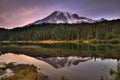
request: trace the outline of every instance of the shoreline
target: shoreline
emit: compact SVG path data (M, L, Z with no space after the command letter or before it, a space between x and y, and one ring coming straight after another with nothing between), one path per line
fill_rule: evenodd
M79 43L79 40L64 40L66 41L62 40L61 41L51 40L44 40L42 41L1 41L0 43L39 43L48 44L61 43Z
M48 40L34 41L29 40L27 41L21 41L23 40L19 41L7 41L9 40L5 41L0 41L0 43L26 43L31 44L29 43L34 44L40 44L38 43L43 44L50 44L63 43L71 43L75 44L82 43L87 44L96 43L101 44L102 43L109 44L114 43L112 44L116 43L120 43L120 39L116 39L104 40L95 39L92 39L88 40Z

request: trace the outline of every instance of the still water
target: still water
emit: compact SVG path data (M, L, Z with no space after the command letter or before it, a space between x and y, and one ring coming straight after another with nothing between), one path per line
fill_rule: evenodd
M4 62L8 63L11 62L15 62L17 64L32 64L36 66L36 67L41 69L38 71L41 72L46 75L47 75L53 80L60 80L61 76L65 76L67 78L71 80L100 80L100 77L103 76L105 80L109 80L110 78L110 72L109 74L110 69L116 70L117 68L117 66L119 62L117 59L106 59L90 57L71 56L67 57L50 57L44 58L39 56L37 57L32 57L25 55L22 54L20 55L12 53L5 53L7 54L0 55L0 62Z

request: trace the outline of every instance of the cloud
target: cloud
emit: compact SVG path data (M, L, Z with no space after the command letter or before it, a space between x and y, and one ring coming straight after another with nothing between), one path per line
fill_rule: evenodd
M0 16L0 22L8 21L8 17L5 15L1 13Z
M26 9L24 8L19 10L8 14L9 13L3 13L5 14L1 13L0 14L0 22L2 22L6 23L10 21L11 21L11 18L13 22L15 18L16 19L19 21L19 19L24 18L22 19L29 17L30 17L35 14L38 13L36 12L40 10L38 8L34 8Z
M33 8L29 9L22 9L21 11L17 12L16 11L16 16L25 17L23 16L27 17L25 16L30 16L37 12L39 9L37 8ZM19 14L18 15L18 13L19 13Z
M24 19L21 23L21 25L25 25L30 23L34 21L36 19L32 18L28 18Z
M13 13L8 13L10 14L5 13L5 14L0 13L0 26L6 26L7 29L9 26L9 28L17 26L22 26L30 23L34 21L35 21L35 17L34 17L39 10L38 8L23 8L19 10L18 10Z

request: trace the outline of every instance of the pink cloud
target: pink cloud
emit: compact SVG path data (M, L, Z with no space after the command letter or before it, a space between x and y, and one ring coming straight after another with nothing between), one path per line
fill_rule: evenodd
M11 27L9 27L9 29L15 27L21 27L28 24L33 22L35 19L33 18L27 18L18 22L14 22L16 23L12 22L10 23ZM16 26L17 24L18 26ZM8 28L7 26L6 28ZM18 25L18 24L19 24L20 25Z
M38 11L38 9L37 8L34 8L30 9L24 9L19 12L19 15L18 12L16 13L18 17L19 16L23 17L30 16Z
M2 21L3 22L8 20L7 16L3 14L0 14L0 21Z
M30 23L34 21L36 19L32 18L28 18L22 21L22 25L25 25Z
M37 20L38 16L37 17L35 16L41 14L38 12L40 12L39 8L34 8L36 7L32 8L26 9L25 8L15 11L12 15L12 13L7 14L9 13L3 14L0 13L0 26L5 26L7 28L12 28L17 26L21 27L19 26L23 26L33 22L36 20Z

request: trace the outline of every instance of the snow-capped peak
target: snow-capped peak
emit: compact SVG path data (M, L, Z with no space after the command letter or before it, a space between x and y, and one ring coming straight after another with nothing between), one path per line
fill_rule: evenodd
M81 17L77 14L70 13L66 11L54 11L54 12L45 18L40 20L36 21L33 23L31 24L37 24L48 23L52 23L56 24L61 23L70 23L68 24L77 23L93 23L97 21L84 17Z
M101 22L106 21L108 20L104 18L99 19L101 20L97 20L97 22Z

